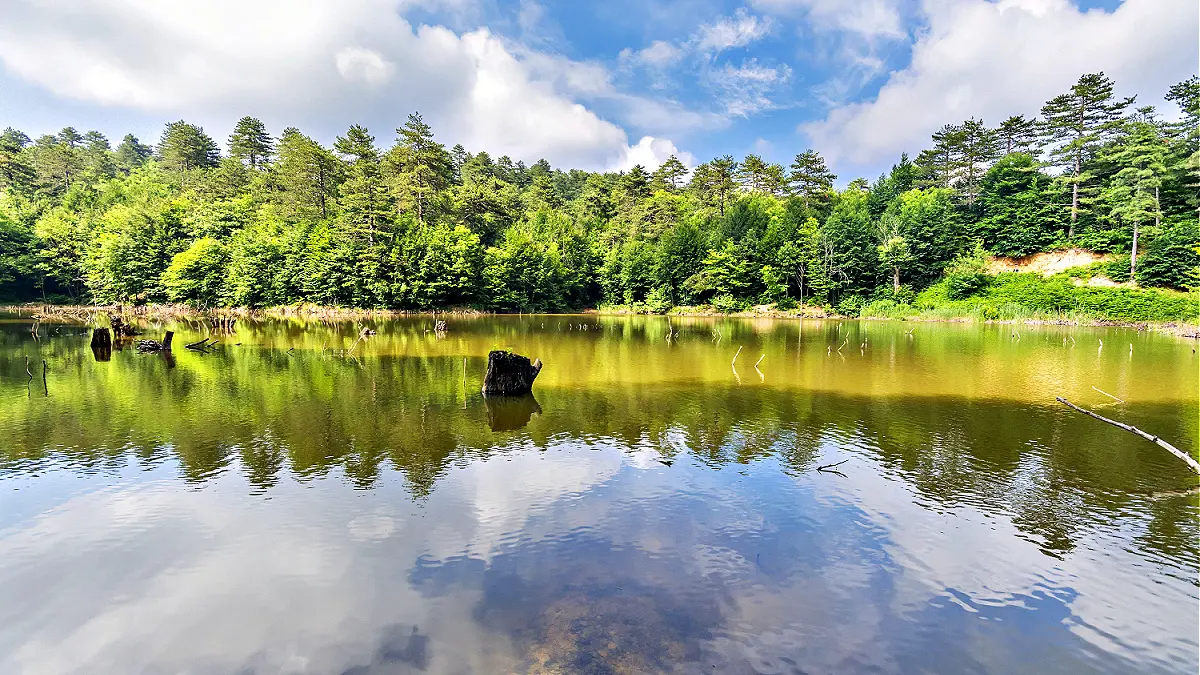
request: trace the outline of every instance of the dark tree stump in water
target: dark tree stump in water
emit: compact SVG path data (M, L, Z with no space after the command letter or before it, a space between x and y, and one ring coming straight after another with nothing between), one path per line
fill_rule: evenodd
M511 352L498 350L489 352L487 369L481 393L487 395L520 396L530 393L534 381L543 366L540 359L532 363L528 358Z
M111 357L112 347L112 341L109 329L105 328L96 328L93 332L90 345L96 361L109 361Z
M113 337L118 339L126 337L131 337L140 334L141 331L126 323L122 317L118 315L110 314L109 316L112 329Z

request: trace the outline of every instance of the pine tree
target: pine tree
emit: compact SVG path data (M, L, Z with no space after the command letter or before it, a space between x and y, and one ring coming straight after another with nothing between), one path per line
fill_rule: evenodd
M442 145L434 141L432 130L423 120L419 113L415 112L409 115L405 125L397 130L398 144L390 155L396 169L394 187L400 199L401 208L413 208L417 222L423 224L429 216L431 202L448 187L452 177L451 158ZM511 168L511 159L507 163Z
M30 143L29 136L10 127L0 133L0 188L12 188L21 192L33 187L34 171L23 151Z
M1200 77L1193 75L1189 79L1174 85L1169 90L1166 99L1178 105L1183 115L1179 122L1168 126L1171 148L1168 167L1173 185L1180 194L1178 201L1188 205L1200 215Z
M797 155L790 167L791 171L787 178L787 186L791 193L802 200L807 210L815 208L818 204L823 205L829 202L836 176L829 170L823 157L818 152L808 149Z
M705 204L716 205L721 216L725 215L726 206L730 195L737 188L736 177L738 165L732 156L726 155L722 157L700 165L693 173L690 187L701 199Z
M217 144L199 127L180 120L167 124L161 137L157 149L157 155L160 162L168 168L182 172L198 168L210 168L216 166L219 160L219 150Z
M1038 131L1038 123L1036 119L1026 119L1022 114L1005 119L996 130L997 140L1005 155L1015 152L1028 152L1037 143Z
M953 189L961 167L962 146L965 140L965 135L961 125L947 124L932 135L933 148L921 151L915 163L930 177L921 187L941 187Z
M109 141L103 134L97 131L91 130L84 134L82 138L83 147L82 152L85 167L99 177L110 177L115 174L116 168Z
M1120 129L1121 135L1107 154L1105 159L1122 168L1111 178L1104 195L1111 208L1111 216L1132 225L1133 233L1130 272L1131 279L1135 276L1140 225L1151 220L1160 223L1159 192L1166 169L1167 147L1161 127L1154 118L1153 108L1141 108L1137 117L1125 122Z
M751 154L744 159L737 172L737 179L742 188L746 190L774 195L781 195L785 181L782 166L765 162L760 156Z
M335 151L349 163L349 177L341 187L342 202L348 215L356 225L366 227L368 244L374 245L377 228L386 221L391 209L382 175L381 156L374 143L375 139L364 126L352 125L344 136L337 137L333 146Z
M327 219L335 201L339 179L339 165L336 158L318 143L294 128L287 128L281 135L278 148L278 161L272 169L285 190L281 196L286 206L300 217Z
M1098 149L1111 135L1125 109L1134 102L1134 98L1114 99L1113 84L1103 73L1084 74L1067 94L1058 95L1045 104L1041 110L1041 115L1044 120L1042 144L1050 149L1050 162L1062 169L1062 183L1070 185L1072 195L1068 239L1072 239L1081 206L1089 202L1087 195L1091 188L1086 184L1093 177L1087 169L1087 162L1092 159Z
M58 141L64 144L70 149L74 149L80 146L84 142L84 137L78 133L78 131L72 127L68 126L63 128L59 133L57 137Z
M116 162L118 167L127 173L142 166L153 154L152 148L141 143L137 137L132 134L127 134L116 149Z
M451 150L450 154L452 171L453 182L457 185L463 183L462 169L465 163L470 159L470 155L462 144L456 144Z
M262 168L265 163L269 161L274 147L274 141L267 131L264 123L257 119L246 115L238 121L229 139L229 155L246 164L252 169Z
M664 190L670 192L675 192L682 186L684 177L688 174L687 168L675 155L671 155L652 175L651 186L654 191Z
M961 141L958 148L958 161L959 167L958 186L968 206L974 206L979 193L979 187L982 177L991 161L995 159L997 152L997 145L995 133L984 125L982 121L971 118L959 126Z

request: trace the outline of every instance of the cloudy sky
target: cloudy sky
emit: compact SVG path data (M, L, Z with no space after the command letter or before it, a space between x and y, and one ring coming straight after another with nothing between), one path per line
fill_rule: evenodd
M1043 101L1067 89L1083 72L1104 71L1141 104L1160 104L1167 87L1197 71L1199 9L1196 0L611 0L603 2L525 0L0 0L0 127L12 125L34 136L69 125L155 141L165 122L183 117L223 141L237 118L248 113L264 120L274 133L292 125L327 143L353 123L363 123L386 145L409 111L420 110L441 141L533 162L543 156L559 167L606 169L657 163L673 152L690 163L728 153L739 157L754 151L782 163L809 146L827 155L843 182L857 175L875 176L905 151L918 152L936 127L976 115L992 125L1010 114L1035 114Z

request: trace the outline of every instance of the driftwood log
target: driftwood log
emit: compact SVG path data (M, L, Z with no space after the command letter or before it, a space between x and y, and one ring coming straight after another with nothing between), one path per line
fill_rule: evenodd
M528 358L508 351L495 350L489 353L487 369L482 388L483 395L522 396L530 393L533 384L543 365L539 359L531 363Z
M1133 426L1110 419L1075 405L1062 397L1056 397L1057 401L1081 413L1122 429L1139 436L1156 444L1182 460L1196 473L1200 475L1200 463L1189 455L1159 437L1152 435Z

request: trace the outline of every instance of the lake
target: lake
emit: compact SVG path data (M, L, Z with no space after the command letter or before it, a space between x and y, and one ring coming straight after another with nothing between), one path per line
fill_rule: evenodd
M351 321L241 320L206 354L183 346L212 334L198 321L140 322L148 338L175 329L173 354L139 354L130 346L94 355L86 325L42 322L9 314L0 319L0 673L864 673L1196 673L1200 665L1200 509L1188 466L1150 442L1060 406L1055 395L1161 436L1187 452L1197 452L1199 364L1194 341L1124 328L595 316L447 317L448 331L433 332L433 316ZM543 360L532 399L485 399L479 394L488 351L503 348Z

